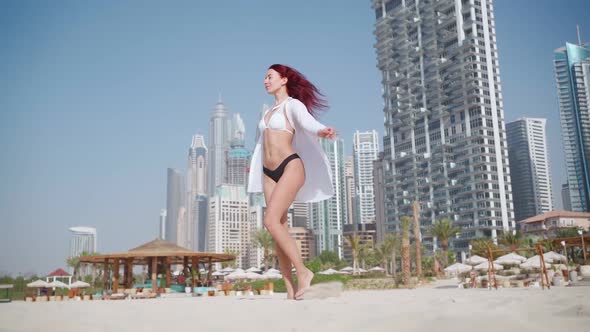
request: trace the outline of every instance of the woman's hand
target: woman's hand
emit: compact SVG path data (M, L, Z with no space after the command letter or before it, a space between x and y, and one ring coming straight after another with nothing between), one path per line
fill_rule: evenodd
M319 130L317 134L318 134L319 137L323 138L332 139L336 138L336 131L331 127L326 127L324 128Z

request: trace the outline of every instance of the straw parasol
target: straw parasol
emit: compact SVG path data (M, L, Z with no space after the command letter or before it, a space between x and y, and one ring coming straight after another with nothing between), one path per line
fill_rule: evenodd
M556 253L554 251L550 251L548 252L543 254L543 256L545 260L550 262L559 261L567 261L566 256Z
M541 268L541 262L539 254L534 256L526 260L524 263L520 264L520 267L524 269L528 269ZM546 267L550 267L552 265L547 262L545 263Z
M473 269L476 270L488 270L490 266L488 261L485 262L475 266ZM503 266L494 262L493 265L494 269L497 270L503 270Z
M460 263L455 263L445 268L443 271L450 274L457 274L465 272L471 271L473 267L472 266Z
M51 287L48 282L40 279L33 282L27 284L27 287L34 288L47 288Z
M81 288L85 288L90 287L90 284L87 283L82 281L76 281L70 285L70 289Z
M376 266L370 269L369 270L369 271L374 272L385 272L385 269L382 268L378 266Z
M488 261L487 259L477 255L474 255L467 259L466 259L465 263L471 265L478 265L480 264Z
M324 275L328 275L337 274L338 272L338 271L331 268L328 269L324 271L319 272L319 274Z
M504 255L495 260L494 262L500 264L520 264L526 261L526 257L513 253L509 253L509 254Z

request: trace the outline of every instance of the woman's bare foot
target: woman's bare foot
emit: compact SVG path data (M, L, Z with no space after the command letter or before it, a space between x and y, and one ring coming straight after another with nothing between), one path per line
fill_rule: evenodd
M292 300L296 299L295 298L295 296L294 285L293 280L291 276L287 277L284 276L283 278L284 280L287 293L287 299Z
M314 274L312 271L306 268L305 270L300 273L298 272L298 290L296 294L294 298L298 300L302 298L306 290L310 287Z

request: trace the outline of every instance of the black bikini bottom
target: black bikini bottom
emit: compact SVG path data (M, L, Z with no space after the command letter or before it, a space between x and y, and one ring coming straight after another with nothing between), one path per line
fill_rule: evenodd
M295 159L300 159L300 157L297 153L293 153L295 154L290 155L283 160L282 162L275 170L271 170L265 167L263 167L263 173L269 177L276 182L278 182L282 176L284 172L286 165L291 161Z

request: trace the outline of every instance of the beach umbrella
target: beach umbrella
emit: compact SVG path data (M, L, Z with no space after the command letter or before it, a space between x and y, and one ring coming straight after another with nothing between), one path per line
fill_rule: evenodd
M488 261L487 259L477 255L474 255L467 259L466 259L465 263L471 265L478 265L480 264Z
M342 272L351 272L353 271L353 267L348 266L339 270Z
M488 270L489 268L489 262L485 262L475 266L473 269L476 270ZM497 270L503 270L503 266L494 262L493 265L494 269Z
M526 257L513 253L509 253L509 254L504 255L496 259L494 262L500 264L520 264L526 261Z
M279 273L266 273L261 276L264 279L281 279L283 276Z
M360 271L358 272L363 273L369 272L367 270L360 268L356 271Z
M77 281L73 283L70 286L71 289L80 288L85 288L90 287L90 284L82 281Z
M223 272L230 273L236 271L231 267L227 267L221 270L221 272Z
M539 254L534 256L526 260L524 263L520 264L520 267L526 269L542 268L541 267L541 262ZM552 265L547 262L545 263L546 267L550 267Z
M282 273L278 270L274 268L271 268L267 270L266 269L265 273L275 273L279 274Z
M229 280L233 280L246 279L247 277L246 273L242 270L241 272L239 271L235 271L225 276L225 279Z
M556 253L554 251L550 251L548 252L543 254L543 256L545 260L550 262L559 261L566 261L566 256Z
M473 267L472 266L460 263L455 263L445 268L443 271L450 274L457 274L465 272L471 271Z
M27 287L34 288L47 288L51 287L48 282L40 279L33 282L27 284Z
M385 272L385 269L382 268L378 266L374 267L370 269L369 270L369 271L374 272Z
M248 272L254 272L258 273L262 272L262 270L256 267L251 267L245 271Z
M253 280L262 279L262 276L260 274L253 272L245 272L246 278L244 279L249 279Z
M339 273L338 272L338 271L331 268L328 269L324 271L319 272L319 274L326 275L330 275Z
M212 273L212 276L224 276L225 274L225 273L220 271L216 271Z

